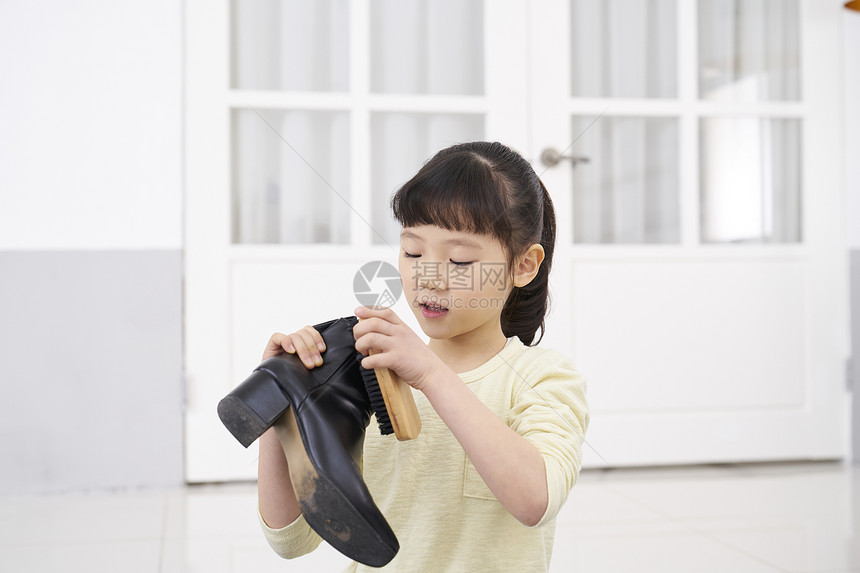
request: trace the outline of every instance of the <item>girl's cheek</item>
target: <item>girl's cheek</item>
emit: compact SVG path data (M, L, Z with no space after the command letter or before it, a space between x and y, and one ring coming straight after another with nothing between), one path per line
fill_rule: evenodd
M412 265L405 265L402 259L398 265L399 274L403 288L406 289L411 288L411 286L415 281Z
M503 296L509 289L511 283L510 279L504 271L499 269L491 268L486 272L482 272L478 290L483 293L489 296Z

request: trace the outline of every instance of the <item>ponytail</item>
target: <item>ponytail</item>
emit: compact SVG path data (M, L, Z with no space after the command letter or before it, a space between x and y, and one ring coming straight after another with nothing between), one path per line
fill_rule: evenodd
M545 332L545 317L548 311L550 302L549 283L549 275L551 268L556 236L556 222L553 204L548 192L542 181L538 180L542 194L541 200L542 228L539 242L544 251L544 258L534 279L522 287L514 287L507 300L501 314L501 327L506 337L517 336L525 345L538 345ZM537 333L540 328L540 337L532 344Z

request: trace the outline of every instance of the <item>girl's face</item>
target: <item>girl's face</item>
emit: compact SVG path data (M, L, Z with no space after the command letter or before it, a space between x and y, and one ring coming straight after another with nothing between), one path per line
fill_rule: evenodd
M489 340L501 334L500 317L503 306L512 288L506 254L501 244L490 236L458 231L450 231L434 225L422 225L404 228L401 234L401 248L399 268L404 291L423 331L432 339L449 339L471 333Z

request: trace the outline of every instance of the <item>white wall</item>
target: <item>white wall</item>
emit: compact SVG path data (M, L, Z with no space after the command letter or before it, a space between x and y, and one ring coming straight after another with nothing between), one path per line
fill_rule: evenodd
M844 16L843 36L844 46L843 52L844 56L843 66L844 74L844 130L845 184L847 192L846 211L848 218L848 245L850 249L860 249L860 12L846 10Z
M843 149L845 170L844 177L846 195L847 238L850 260L851 332L852 344L852 362L853 394L852 405L853 411L851 436L853 461L860 462L860 13L846 10L843 21L843 81L844 145Z
M182 483L182 2L163 0L83 1L45 0L0 2L0 384L7 407L0 421L1 494L169 485Z
M0 249L57 249L180 248L182 243L181 160L182 3L168 0L81 1L44 0L0 2L0 220Z

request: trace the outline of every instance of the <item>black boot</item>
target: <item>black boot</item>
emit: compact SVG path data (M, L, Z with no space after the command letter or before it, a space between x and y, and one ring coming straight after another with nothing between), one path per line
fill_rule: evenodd
M283 414L289 436L284 445L296 497L307 522L328 543L345 555L367 565L379 567L389 562L400 548L397 539L373 501L361 475L362 448L371 413L371 406L359 367L360 355L355 350L352 328L358 322L354 316L316 325L326 344L322 366L308 370L296 355L284 354L264 360L250 377L219 403L218 412L223 423L246 448Z

